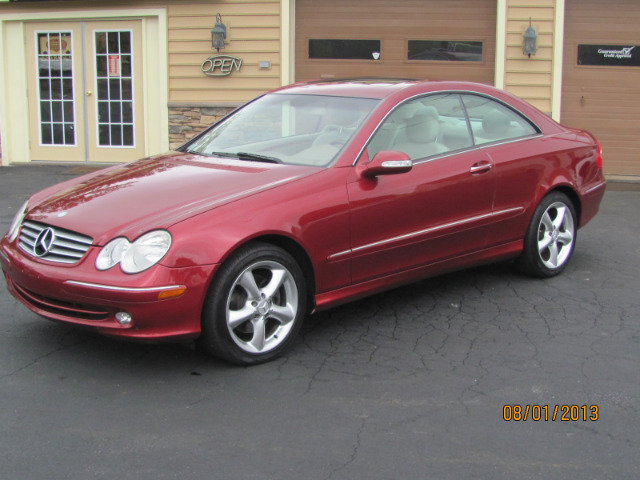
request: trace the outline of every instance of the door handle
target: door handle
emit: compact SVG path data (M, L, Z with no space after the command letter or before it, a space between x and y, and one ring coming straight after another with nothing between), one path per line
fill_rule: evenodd
M492 166L492 164L488 162L484 161L476 163L472 167L471 165L470 172L472 174L476 174L485 173L491 170Z
M92 91L86 91L86 96L90 96L92 95Z

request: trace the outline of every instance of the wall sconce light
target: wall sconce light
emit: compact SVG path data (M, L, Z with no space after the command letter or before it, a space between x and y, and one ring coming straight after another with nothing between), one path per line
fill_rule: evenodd
M530 18L530 24L525 33L524 32L523 50L523 54L528 55L529 59L533 55L535 55L537 50L537 40L538 36L533 28L531 24L531 16Z
M226 25L222 21L219 12L216 16L216 22L215 26L211 31L212 48L216 48L219 53L220 49L225 47L225 42L227 31Z

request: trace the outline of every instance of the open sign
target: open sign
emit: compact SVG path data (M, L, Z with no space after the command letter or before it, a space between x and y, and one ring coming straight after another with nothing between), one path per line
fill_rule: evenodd
M218 55L207 58L202 64L201 69L206 75L215 76L229 76L234 70L239 71L242 65L242 59L240 58L228 55Z

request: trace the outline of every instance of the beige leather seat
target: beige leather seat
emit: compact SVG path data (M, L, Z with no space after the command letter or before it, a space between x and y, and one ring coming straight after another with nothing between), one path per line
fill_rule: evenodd
M401 151L407 154L413 160L445 152L449 150L446 146L438 142L438 138L440 131L440 124L438 120L438 113L434 106L424 106L415 112L411 117L406 120L403 134L399 135L392 149Z

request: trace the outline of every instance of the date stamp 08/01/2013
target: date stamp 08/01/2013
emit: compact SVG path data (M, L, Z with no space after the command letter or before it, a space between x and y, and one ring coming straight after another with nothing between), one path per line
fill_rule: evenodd
M585 421L597 421L599 418L599 407L596 405L580 405L576 404L556 405L533 405L529 404L523 405L519 404L503 405L503 421L526 421L530 420L535 421Z

